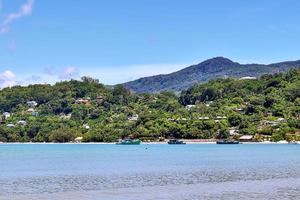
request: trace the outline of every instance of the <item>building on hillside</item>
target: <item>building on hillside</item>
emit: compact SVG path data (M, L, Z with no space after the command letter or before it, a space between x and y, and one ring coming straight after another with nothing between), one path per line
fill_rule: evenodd
M279 117L279 119L278 117L276 121L280 123L287 123L287 120L285 118Z
M102 103L104 99L103 96L99 95L96 97L96 102L98 103Z
M264 120L260 123L264 126L276 126L280 124L278 121L274 121Z
M227 117L225 116L218 116L214 119L218 120L227 119Z
M3 119L7 119L12 116L11 115L9 112L8 112L4 112L2 116L5 118Z
M75 102L76 104L89 105L91 104L90 99L91 98L83 98L85 99L80 98L82 99L77 99Z
M29 107L35 107L39 104L35 101L28 101L27 104Z
M81 143L83 139L83 137L78 137L74 139L74 142L77 143Z
M246 77L242 77L238 80L253 80L258 79L256 77L248 76L244 76Z
M273 112L267 112L266 111L265 116L273 116Z
M239 130L235 127L231 127L230 129L229 127L229 132L230 136L240 135L239 134Z
M35 111L34 108L30 108L26 111L29 113L33 116L38 116L38 112Z
M90 129L90 126L88 124L84 124L83 127L86 129Z
M200 117L197 119L202 120L207 120L211 119L207 116L203 117Z
M130 121L137 121L139 117L136 113L135 115L129 116L128 119Z
M35 112L34 108L30 108L26 111L30 113Z
M209 101L204 104L208 107L210 107L210 104L211 106L214 102L213 101Z
M9 128L11 128L15 127L15 125L10 123L10 124L5 125Z
M17 122L18 125L22 125L23 126L27 125L27 122L23 120L21 120Z
M252 142L253 140L253 135L244 135L240 137L239 140L241 142Z
M61 116L58 118L65 120L69 120L71 118L72 114L71 113L67 115L64 114L66 113L62 113L58 116Z
M236 108L235 110L236 112L241 114L245 114L245 110L242 108Z
M196 106L194 105L187 105L184 107L188 110L190 110Z

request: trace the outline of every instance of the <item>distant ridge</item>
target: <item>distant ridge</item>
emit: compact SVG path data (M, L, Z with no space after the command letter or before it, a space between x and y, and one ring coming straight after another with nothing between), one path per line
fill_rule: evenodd
M162 75L158 75L147 77L141 78L134 81L127 82L123 84L125 87L137 93L156 93L156 92L172 90L173 91L181 91L186 89L192 86L196 83L203 83L215 78L230 77L238 78L248 76L258 77L264 74L272 74L286 71L291 68L300 67L300 60L283 62L266 65L262 64L241 64L233 61L227 58L221 57L214 57L216 58L209 59L198 64L194 65L188 67L173 73Z

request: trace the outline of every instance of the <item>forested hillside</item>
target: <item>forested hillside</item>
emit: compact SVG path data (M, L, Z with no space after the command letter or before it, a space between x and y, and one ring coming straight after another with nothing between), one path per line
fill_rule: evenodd
M259 77L264 74L273 74L277 73L284 72L291 68L300 66L300 60L296 61L283 62L266 65L264 64L242 64L234 62L229 59L221 57L216 57L205 61L198 64L187 67L179 71L169 74L162 75L158 75L154 76L141 78L130 82L124 83L125 87L137 93L156 93L162 91L170 91L179 92L193 86L193 85L206 82L218 78L222 78L226 77L237 78L245 77L249 76L254 77Z
M181 138L226 138L234 130L235 134L247 134L254 135L258 141L261 136L271 136L272 140L280 140L296 133L300 128L300 68L282 74L264 75L259 80L218 79L212 80L205 84L197 85L183 92L178 96L171 92L163 92L155 94L132 94L120 84L110 90L96 80L84 76L81 81L75 81L61 82L54 85L33 85L26 87L17 86L10 88L6 88L0 91L0 110L2 115L0 129L0 141L5 142L67 142L72 141L77 137L83 137L83 141L106 142L111 142L123 137L129 136L146 140L156 140L160 138L176 137Z

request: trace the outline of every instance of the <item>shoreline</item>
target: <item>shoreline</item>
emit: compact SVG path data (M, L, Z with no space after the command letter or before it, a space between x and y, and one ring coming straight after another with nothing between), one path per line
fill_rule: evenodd
M99 145L113 145L117 143L113 142L82 142L78 143L72 142L63 143L45 142L2 142L0 145L19 144L35 144L39 145L43 144L47 145L52 144L52 145L65 144L81 145L85 145L89 144L94 145L98 144ZM287 142L284 143L280 142L243 142L239 144L243 144L283 144L291 144ZM192 141L188 141L182 140L187 144L197 144L202 145L215 144L217 143L212 141L208 142ZM141 145L168 145L168 143L166 142L142 142ZM300 144L300 142L296 143L299 144Z

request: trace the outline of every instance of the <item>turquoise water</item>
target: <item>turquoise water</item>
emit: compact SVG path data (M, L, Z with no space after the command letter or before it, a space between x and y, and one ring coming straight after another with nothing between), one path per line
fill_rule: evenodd
M267 197L274 199L297 199L300 194L300 145L258 144L226 145L200 144L186 145L150 145L128 146L91 144L0 144L0 199L131 199L233 199L263 199Z

